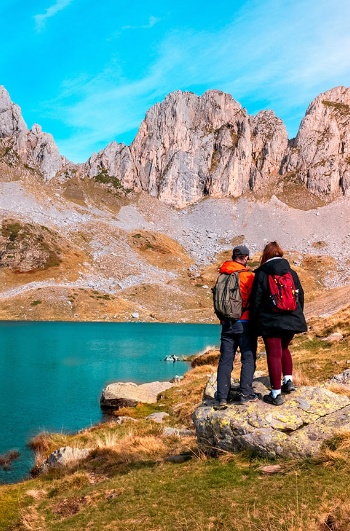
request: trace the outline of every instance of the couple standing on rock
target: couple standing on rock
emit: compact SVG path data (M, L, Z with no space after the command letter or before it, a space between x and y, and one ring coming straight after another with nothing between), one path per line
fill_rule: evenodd
M260 399L262 395L256 394L252 386L256 363L257 337L262 336L265 345L271 388L271 392L263 397L264 402L277 406L283 405L282 393L289 393L295 390L292 373L293 366L289 345L295 333L306 332L307 326L303 312L304 302L304 293L297 273L291 269L287 260L283 258L283 251L276 241L267 244L263 251L258 269L253 273L247 266L249 258L249 249L244 245L239 245L233 248L232 261L225 261L220 268L219 273L231 274L235 272L239 275L240 289L242 300L242 314L239 320L222 320L220 355L217 376L217 391L216 395L218 403L215 409L226 409L228 401L234 360L238 346L241 354L240 388L237 401L242 404ZM280 311L271 304L271 290L269 282L269 277L277 278L286 274L292 276L296 294L295 309L287 311Z

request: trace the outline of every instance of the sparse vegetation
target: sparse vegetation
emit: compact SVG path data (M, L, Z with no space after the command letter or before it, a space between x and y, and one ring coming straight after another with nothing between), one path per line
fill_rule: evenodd
M21 229L23 228L21 224L17 222L7 221L9 220L4 220L2 223L1 233L4 238L8 238L11 242L15 241Z
M213 153L212 154L211 162L209 170L209 174L210 174L214 173L218 166L220 162L221 158L220 152L219 151L214 149Z
M100 173L94 177L94 180L99 183L107 185L111 185L116 191L125 193L126 194L130 193L132 190L124 188L121 182L118 178L114 176L110 176L105 168L101 168Z
M327 246L327 243L323 240L318 240L320 241L316 241L312 243L312 247L317 248L323 248Z
M350 113L350 106L346 104L339 102L335 102L327 100L323 100L322 103L326 106L331 108L335 111L341 115L349 115Z

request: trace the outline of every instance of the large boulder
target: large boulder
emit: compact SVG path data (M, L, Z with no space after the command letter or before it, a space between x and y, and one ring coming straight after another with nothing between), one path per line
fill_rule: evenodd
M335 394L324 388L312 387L300 387L297 391L285 397L283 405L278 407L267 404L262 401L248 403L244 405L229 404L228 409L216 411L213 406L216 402L207 400L195 410L193 416L199 447L207 453L214 453L218 450L233 452L248 449L255 452L259 455L273 458L278 456L293 457L309 457L318 453L323 443L332 437L337 430L350 430L350 401L347 397Z
M103 389L100 401L101 408L105 410L117 410L123 407L134 407L139 403L156 403L158 395L173 386L173 383L166 381L161 382L157 381L138 385L131 382L118 382L110 384L104 389Z
M62 447L52 452L45 461L41 465L36 472L40 474L48 471L55 468L63 468L71 465L76 463L81 460L86 458L89 454L91 450L87 448L85 449L73 448L69 446L65 446L67 447Z

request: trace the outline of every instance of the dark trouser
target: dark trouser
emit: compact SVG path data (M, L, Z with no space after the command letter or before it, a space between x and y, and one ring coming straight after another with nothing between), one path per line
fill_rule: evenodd
M266 350L268 369L272 389L281 389L281 375L292 375L293 367L292 358L288 347L295 334L288 332L280 334L280 337L263 337Z
M235 356L238 346L242 355L241 356L240 392L245 395L254 394L252 384L256 363L257 337L251 330L249 326L249 322L222 322L220 354L217 376L217 400L227 400L230 392L231 376Z

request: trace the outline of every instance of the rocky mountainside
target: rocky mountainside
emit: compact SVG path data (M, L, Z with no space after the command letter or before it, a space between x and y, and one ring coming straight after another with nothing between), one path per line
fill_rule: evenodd
M346 198L349 161L347 127L349 89L338 88L318 97L309 108L296 139L288 141L285 127L272 111L262 111L252 118L230 95L211 90L200 97L190 93L174 92L148 112L131 147L113 142L99 153L93 154L85 164L75 165L60 155L52 137L35 124L29 131L17 105L13 104L5 88L0 88L0 319L127 320L193 322L216 322L213 312L210 288L216 279L218 263L229 257L233 245L246 242L255 257L251 265L255 267L259 253L267 240L278 239L301 276L306 288L312 314L320 314L315 298L325 287L337 289L332 297L322 298L322 314L348 304L348 267L350 202Z
M30 131L26 127L18 106L12 103L6 90L2 87L0 91L0 120L1 160L13 165L16 158L27 167L39 170L46 182L54 178L62 180L91 178L106 183L118 183L121 188L138 192L142 190L168 204L181 208L207 197L239 197L248 191L258 192L273 187L282 179L301 183L318 196L329 199L348 194L350 163L349 127L350 111L350 88L337 87L318 96L310 105L302 122L296 139L289 141L284 123L271 111L263 111L254 116L249 116L246 110L229 95L212 89L199 97L192 93L176 91L148 111L131 146L114 142L98 153L92 155L85 164L75 165L60 155L52 136L42 132L40 126L34 125Z

